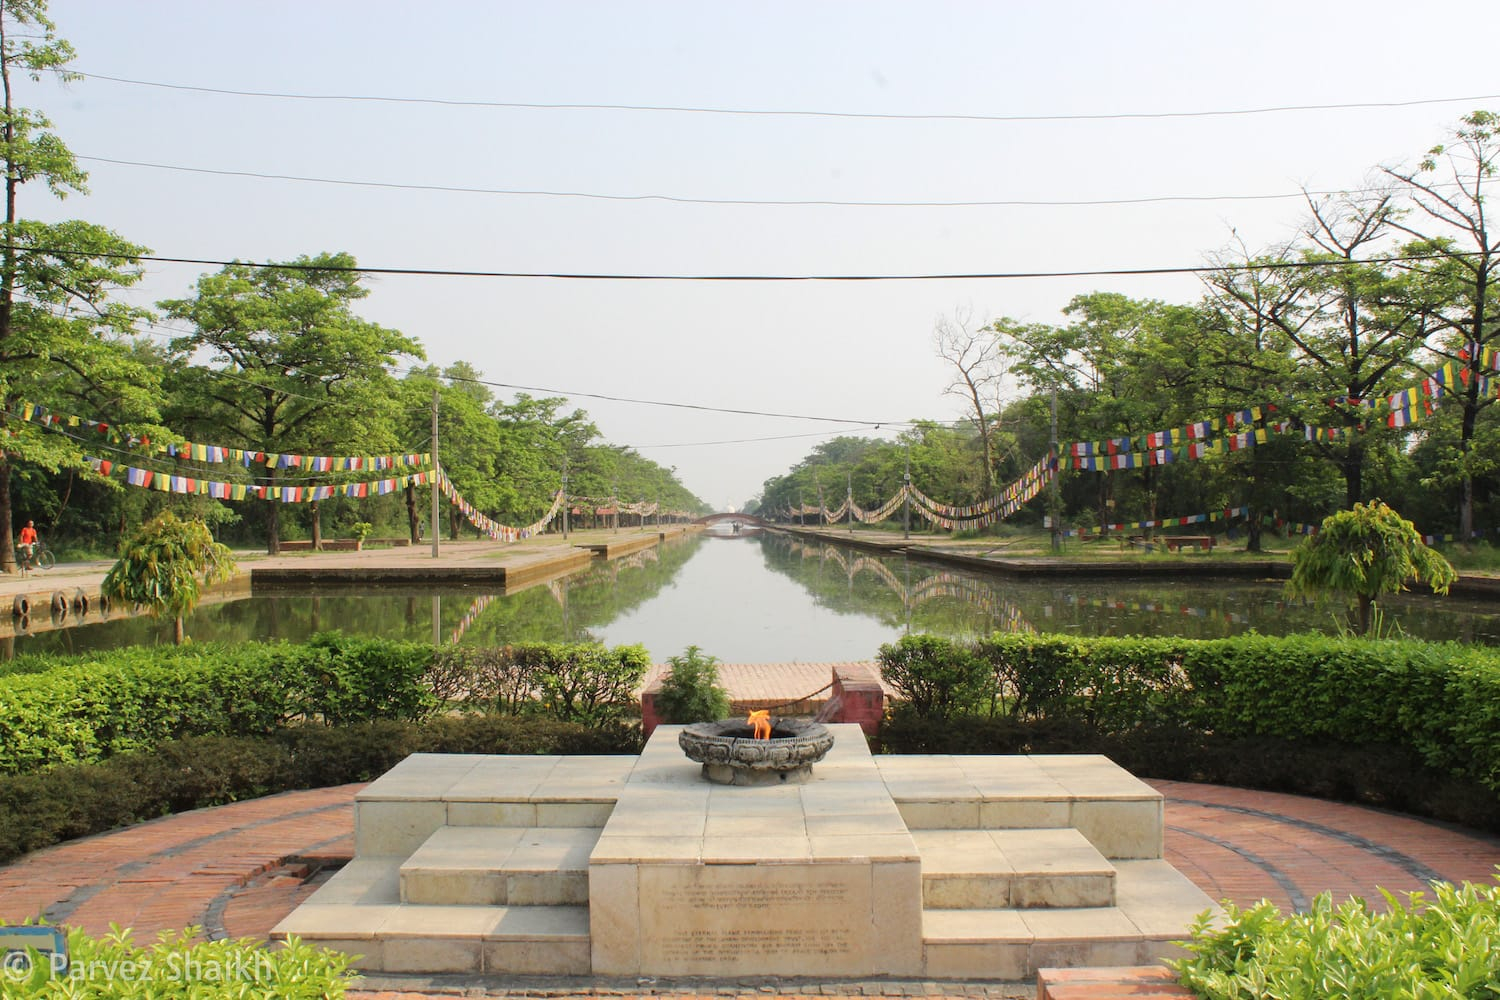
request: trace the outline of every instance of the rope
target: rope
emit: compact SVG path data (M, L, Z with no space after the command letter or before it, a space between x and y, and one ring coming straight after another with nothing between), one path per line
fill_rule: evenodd
M800 704L808 701L820 694L829 690L834 686L834 682L830 681L829 683L820 688L808 695L795 699L774 705L766 706L765 710L772 711Z

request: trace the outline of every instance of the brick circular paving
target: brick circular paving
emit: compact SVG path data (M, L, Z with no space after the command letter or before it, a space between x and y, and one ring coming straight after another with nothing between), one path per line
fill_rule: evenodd
M134 928L138 940L191 925L203 927L207 936L265 938L271 927L313 891L307 876L323 864L337 865L352 854L353 795L363 785L347 785L285 794L167 817L43 850L0 869L0 918L10 923L37 916L102 935L114 923ZM1247 905L1266 897L1285 910L1303 909L1320 891L1379 903L1381 887L1399 894L1422 889L1429 880L1488 882L1500 863L1500 838L1398 814L1295 796L1173 781L1151 781L1166 796L1166 858L1212 897ZM362 997L449 995L473 990L558 996L665 992L763 996L770 992L825 995L926 994L1029 996L1014 986L916 983L812 984L656 984L606 989L582 985L489 982L412 985L429 992L355 992Z

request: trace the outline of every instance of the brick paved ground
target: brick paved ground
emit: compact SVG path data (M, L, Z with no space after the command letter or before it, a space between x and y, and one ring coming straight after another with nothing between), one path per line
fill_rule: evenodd
M102 934L111 922L134 927L139 940L162 930L198 925L210 936L264 938L271 927L313 890L306 877L325 862L338 863L352 851L352 798L359 785L348 785L281 795L173 816L44 850L0 869L0 918L11 922L40 915ZM1321 890L1378 900L1377 885L1399 892L1420 889L1428 879L1487 881L1500 863L1500 840L1474 832L1389 813L1292 796L1158 780L1152 783L1166 795L1167 857L1211 896L1248 904L1267 897L1286 909L1301 908ZM733 995L931 995L1030 996L1029 987L1010 984L848 983L660 983L649 984L654 993ZM431 996L481 990L561 996L648 993L640 984L421 980L407 985L422 992L364 992L361 997Z

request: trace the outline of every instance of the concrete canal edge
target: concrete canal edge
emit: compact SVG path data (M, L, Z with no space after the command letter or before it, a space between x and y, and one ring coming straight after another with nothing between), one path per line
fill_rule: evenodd
M1202 578L1284 580L1291 577L1291 562L1285 559L1233 560L1193 555L1167 561L1084 561L1044 558L1009 559L961 552L939 546L922 544L900 538L873 539L835 530L778 527L774 529L797 537L813 538L848 547L974 569L993 574L1017 577L1080 578ZM1449 596L1487 600L1500 600L1500 578L1461 573L1449 591ZM1419 587L1410 592L1421 595L1427 591Z

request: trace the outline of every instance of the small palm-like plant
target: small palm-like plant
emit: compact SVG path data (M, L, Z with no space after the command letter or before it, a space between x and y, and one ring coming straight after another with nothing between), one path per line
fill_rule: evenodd
M144 607L153 617L172 616L174 620L174 641L180 645L184 640L184 619L197 605L204 585L229 580L237 567L227 547L215 541L206 525L200 520L181 520L168 510L146 522L123 542L120 557L107 573L101 586L103 596Z
M1325 519L1316 535L1293 552L1293 574L1287 589L1292 596L1321 596L1327 592L1352 597L1356 605L1355 631L1362 636L1369 632L1376 600L1383 594L1401 592L1409 581L1427 584L1435 593L1446 593L1458 574L1443 556L1426 545L1412 524L1383 502L1375 499L1368 504L1356 504L1352 510L1338 512Z

